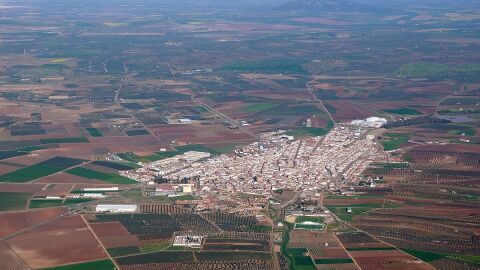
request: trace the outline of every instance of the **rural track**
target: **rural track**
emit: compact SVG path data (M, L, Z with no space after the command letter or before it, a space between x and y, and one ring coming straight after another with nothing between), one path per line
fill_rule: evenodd
M310 85L311 82L314 82L312 81L310 81L306 83L306 87L309 93L312 97L314 101L318 102L322 108L327 114L332 122L333 122L335 128L336 123L332 115L329 111L324 105L323 101L320 99L314 94Z
M107 250L103 244L95 233L92 229L90 225L87 221L83 215L80 215L80 216L84 222L88 229L100 245L109 258L115 266L117 270L118 269L121 269L117 263L114 259L107 251Z
M260 140L260 137L252 132L246 128L240 123L226 115L221 112L202 102L197 100L193 94L191 98L192 101L208 110L208 111L212 112L216 114L223 120L228 123L232 126L236 127L243 132L253 137L258 140Z

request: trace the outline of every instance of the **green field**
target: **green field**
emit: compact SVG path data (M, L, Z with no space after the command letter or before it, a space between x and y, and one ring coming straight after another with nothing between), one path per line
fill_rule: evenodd
M22 193L4 192L0 192L0 211L4 211L19 210L25 209L27 204L28 198L33 194L27 193Z
M388 113L400 115L421 115L422 113L416 110L409 108L398 108L394 109L388 109L382 110Z
M81 167L77 167L70 170L67 170L66 173L70 174L89 179L94 179L103 181L115 184L133 184L137 183L137 182L131 179L118 175L114 173L105 173L85 168Z
M292 256L294 268L292 269L297 270L316 270L316 268L314 263L311 258L312 257L306 256Z
M136 169L140 167L140 166L134 163L130 162L108 161L104 161L98 160L93 162L92 163L92 164L101 166L117 170L122 171Z
M8 159L8 158L20 156L24 155L29 154L28 151L0 151L0 160Z
M7 174L0 176L0 182L27 182L43 177L56 173L63 170L63 168L56 167L45 165L40 164L36 164L28 167L23 168Z
M44 161L12 172L0 176L0 182L27 182L50 175L64 170L68 168L79 164L85 161L84 160L68 158L64 157L55 157Z
M252 113L256 113L266 111L278 105L279 104L273 103L258 103L256 104L251 104L246 106L241 109L243 112Z
M57 200L37 199L39 200L31 200L30 203L29 208L40 208L55 207L62 206L63 204L61 199Z
M321 136L325 135L334 127L334 123L330 120L327 125L328 126L323 128L307 127L303 127L295 129L286 133L287 135L296 136Z
M386 135L389 137L389 138L381 142L383 146L385 151L390 151L398 149L403 145L407 143L408 143L409 137L408 135L400 134L395 134L395 136Z
M407 249L401 249L405 252L415 257L416 257L425 262L429 262L443 258L449 255L445 254L431 252L423 251Z
M474 136L476 134L476 130L474 129L467 129L465 130L451 130L447 133L450 135L467 136Z
M324 230L325 225L324 224L318 225L313 224L309 224L295 223L294 228L294 229L299 230L309 230L320 231Z
M473 81L477 81L480 73L480 64L474 63L451 66L445 64L433 63L410 63L402 66L393 73L393 76L397 77L406 78L426 78L441 79L450 78L460 80Z
M315 262L315 264L338 264L353 263L353 260L348 258L346 259L318 259L314 260Z
M94 128L86 128L86 129L90 135L90 136L95 137L103 137L103 135L98 129Z
M116 268L113 263L109 260L101 260L99 261L86 262L82 263L69 265L65 266L61 266L50 268L45 268L41 270L115 270Z
M415 78L422 77L428 77L426 78L438 76L442 73L447 71L449 67L448 65L433 63L416 63L414 64L407 64L402 66L394 72L394 76L399 77Z

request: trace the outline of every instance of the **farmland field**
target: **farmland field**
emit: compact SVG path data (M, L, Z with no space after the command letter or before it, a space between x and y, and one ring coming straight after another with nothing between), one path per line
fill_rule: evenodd
M84 160L62 157L55 157L48 160L29 166L7 174L0 176L0 182L27 182L59 172L73 166L78 165L84 162Z
M95 261L76 264L69 265L65 266L61 266L48 268L44 268L41 270L89 270L93 269L98 270L112 270L116 269L113 263L109 260L103 260L99 261Z
M135 181L130 179L113 173L105 173L85 168L81 167L77 167L66 171L66 173L89 179L96 179L115 184L132 184L137 182Z
M28 198L33 194L27 193L22 193L4 192L0 192L0 200L1 202L0 207L0 211L5 211L18 210L25 209Z

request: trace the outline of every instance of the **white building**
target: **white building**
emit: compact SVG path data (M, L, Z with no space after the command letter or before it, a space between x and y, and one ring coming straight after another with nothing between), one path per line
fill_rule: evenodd
M193 248L200 248L204 237L202 236L192 236L188 235L186 236L176 236L172 246L181 246Z
M100 204L96 206L96 212L119 213L132 213L136 211L137 209L137 205L114 205Z
M369 118L362 120L353 120L351 123L352 125L359 126L374 128L379 128L388 122L387 119L378 117L369 117Z

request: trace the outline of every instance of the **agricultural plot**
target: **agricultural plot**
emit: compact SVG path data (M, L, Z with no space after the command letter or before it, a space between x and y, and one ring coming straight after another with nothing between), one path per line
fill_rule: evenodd
M107 255L103 250L100 245L92 234L87 228L85 223L80 216L67 216L39 226L27 232L25 232L7 240L7 242L18 255L32 268L47 268L67 264L71 264L88 261L92 261L106 259ZM68 234L68 239L64 236ZM49 242L49 246L44 244Z
M88 128L86 129L87 131L90 135L90 136L95 137L103 137L103 135L98 129L94 128Z
M36 200L31 200L29 206L30 209L39 208L57 207L63 205L63 200L61 199L55 200L40 199Z
M422 113L414 109L410 108L398 108L394 109L388 109L382 110L388 113L400 115L421 115Z
M26 208L26 206L28 199L32 194L30 193L24 193L4 192L0 192L0 211L4 211L21 210Z
M30 211L21 211L6 213L0 213L0 237L4 237L21 230L35 225L49 220L57 217L65 213L67 209L61 208L49 208L51 209L46 209Z
M400 134L388 133L384 135L386 137L382 142L385 151L390 151L395 150L408 143L409 139L410 138L408 134Z
M144 129L139 129L141 130L127 130L126 132L127 136L140 136L149 135L150 133L149 131Z
M66 173L85 178L90 179L95 179L104 181L109 183L116 184L133 184L137 183L137 182L131 179L112 173L105 173L85 168L81 167L77 167L66 171Z
M134 254L138 254L142 252L137 246L125 246L127 247L123 247L111 248L107 249L107 252L113 257L120 257Z
M0 151L0 160L2 160L14 157L21 156L29 154L29 152L25 151Z
M5 174L0 177L0 182L27 182L50 175L64 170L70 167L78 165L84 162L84 160L70 158L64 157L55 157L45 161L23 168L10 173Z
M253 225L257 225L257 219L253 216L242 216L221 212L215 212L211 213L206 213L202 214L202 216L215 224L223 230L228 231L244 231Z
M101 161L95 161L91 163L93 164L121 171L130 170L138 168L138 165L132 163L124 162L119 162Z
M93 269L98 270L116 270L116 268L112 261L108 260L102 260L98 261L86 262L83 263L75 264L65 266L61 266L48 268L41 269L44 270L89 270Z

